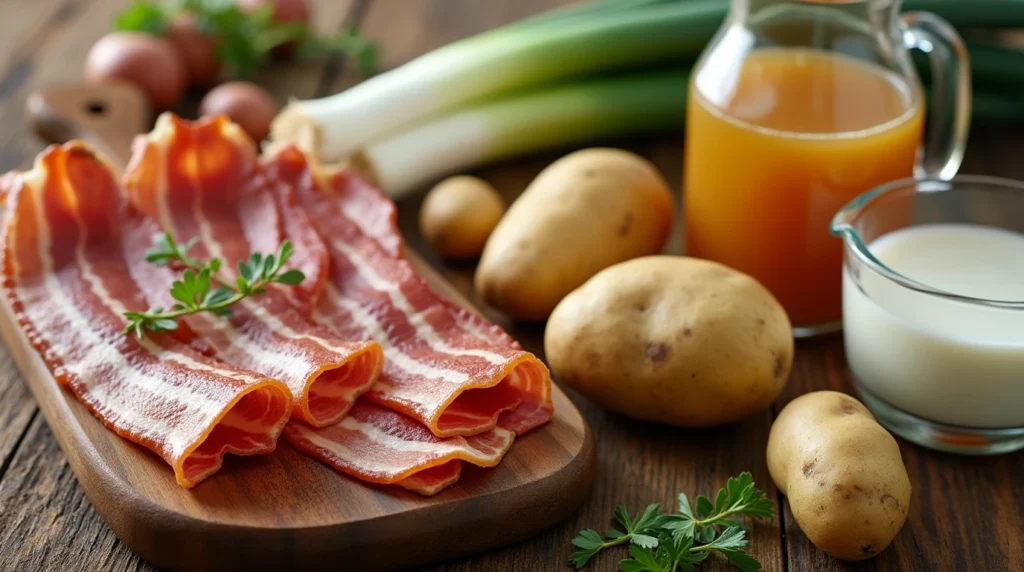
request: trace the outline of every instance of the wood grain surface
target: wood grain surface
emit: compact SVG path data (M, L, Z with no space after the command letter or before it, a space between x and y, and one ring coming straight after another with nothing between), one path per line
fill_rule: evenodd
M597 446L598 474L594 489L583 507L559 527L513 546L430 568L436 572L565 570L570 540L582 527L605 528L617 501L635 511L650 502L672 503L677 491L706 494L737 472L747 470L778 499L764 468L764 449L772 414L793 398L809 390L829 388L852 392L839 336L797 344L795 367L789 385L773 409L742 424L718 430L686 431L631 421L600 408L570 391L566 392L591 425ZM1024 569L1024 453L991 458L967 458L937 453L900 443L914 489L909 520L890 548L873 560L852 565L833 560L814 548L787 514L784 499L778 521L754 528L753 550L768 572L787 570L983 571L1012 572ZM153 570L151 566L124 548L87 502L11 362L0 350L0 557L0 570ZM107 22L96 14L109 14L124 3L111 0L3 0L0 9L0 170L25 164L40 147L21 124L21 106L32 87L77 78L86 45L104 32ZM385 65L396 65L428 49L563 2L552 0L373 0L354 2L339 19L347 18L383 44ZM1024 164L1018 158L1024 135L1011 128L973 130L963 172L1024 178ZM427 248L415 228L419 196L400 203L401 225L413 247L463 293L471 296L472 267L446 265ZM478 172L511 199L557 154L501 164ZM276 95L310 96L318 89L332 91L359 81L342 66L329 65L306 72L286 71L305 78L300 89L273 83ZM646 155L661 168L678 194L680 184L682 136L668 141L611 142ZM541 328L510 327L511 332L533 351L540 351ZM598 557L588 570L615 571L621 552ZM728 570L718 561L709 563L701 570Z

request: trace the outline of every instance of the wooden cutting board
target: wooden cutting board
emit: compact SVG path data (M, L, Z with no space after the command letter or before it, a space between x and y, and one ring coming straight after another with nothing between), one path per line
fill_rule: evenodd
M579 506L590 489L595 469L593 440L589 428L575 407L557 387L552 387L555 412L552 422L518 439L497 469L482 469L466 465L459 483L433 497L425 498L396 487L373 487L342 475L291 448L283 439L274 454L242 458L229 455L221 472L188 491L177 485L169 467L158 456L107 431L70 393L62 390L22 333L6 303L0 309L0 331L87 496L118 537L140 556L163 568L174 570L371 570L404 567L461 556L518 541L556 524ZM147 128L145 102L134 89L118 85L95 88L76 86L59 87L31 97L28 115L38 133L55 143L72 137L90 140L107 150L115 162L124 163L131 137ZM411 251L408 259L437 292L471 309L470 304Z

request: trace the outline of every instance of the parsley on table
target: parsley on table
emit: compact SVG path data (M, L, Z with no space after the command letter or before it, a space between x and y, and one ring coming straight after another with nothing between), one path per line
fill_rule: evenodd
M124 31L137 31L160 36L166 33L171 22L178 14L187 13L194 16L198 30L216 39L216 56L230 76L247 78L266 65L274 49L289 44L296 44L298 56L308 58L328 55L343 54L353 59L363 73L374 73L377 68L377 46L349 26L329 36L318 36L302 23L292 22L278 22L272 18L273 9L270 5L254 11L242 10L231 0L176 0L160 3L149 0L135 0L115 17L114 28Z
M232 305L250 296L264 293L267 285L273 283L296 286L306 278L301 271L294 269L285 271L283 267L293 253L292 244L287 240L282 243L276 253L266 255L254 252L247 260L238 263L239 275L234 285L219 285L215 277L221 267L221 260L214 258L206 262L190 257L187 253L197 243L194 239L180 246L168 232L155 237L155 248L147 253L146 260L157 265L176 263L186 268L181 279L172 283L170 294L178 302L168 310L158 306L143 312L124 312L129 322L122 333L127 334L134 332L139 339L144 338L144 331L165 332L177 329L179 317L207 311L218 316L230 316Z
M603 537L591 528L583 531L571 542L578 548L569 558L569 563L579 570L602 550L618 545L629 543L629 558L621 561L618 565L623 572L691 572L713 552L718 552L742 572L754 572L761 569L760 563L744 551L749 543L740 518L765 519L774 516L774 503L755 487L751 473L745 472L737 477L729 478L725 488L719 490L714 500L698 495L694 511L686 494L680 493L678 499L678 514L661 513L657 504L649 505L645 511L632 519L621 503L615 510L615 520L626 530L610 529Z

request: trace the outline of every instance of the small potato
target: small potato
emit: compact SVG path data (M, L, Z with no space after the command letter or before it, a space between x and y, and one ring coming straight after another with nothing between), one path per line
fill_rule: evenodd
M561 158L542 171L513 205L495 229L485 248L475 275L475 288L488 303L521 320L541 320L547 317L562 298L601 270L624 260L660 252L669 234L674 218L673 201L667 183L651 163L632 153L618 149L594 148L576 152Z
M651 256L620 263L600 272L568 296L553 311L545 332L545 349L549 364L560 380L607 408L634 418L684 427L704 427L736 422L770 405L784 386L790 372L794 348L790 322L781 306L763 286L748 276L711 261L675 256Z
M278 106L272 95L265 89L253 83L244 81L234 81L222 84L209 91L200 103L199 112L201 116L225 115L240 126L254 141L260 141L268 135L271 122L278 111Z
M770 473L779 490L788 497L793 516L806 535L819 549L836 558L847 560L860 560L873 557L887 547L902 527L908 514L911 486L895 440L859 401L840 392L819 391L806 394L790 402L781 412L771 428L767 450L767 462Z
M114 32L103 37L94 44L86 57L85 68L85 79L88 84L99 85L114 81L124 81L134 85L144 92L153 108L159 111L167 109L177 104L187 87L188 74L182 57L168 40L139 32Z
M220 62L217 55L217 43L215 37L198 29L195 16L187 11L176 16L169 24L166 37L178 52L181 57L186 69L190 84L194 86L206 86L214 82L220 73Z
M470 258L479 256L488 238L505 212L505 202L499 193L488 183L478 178L469 176L457 176L443 180L429 191L420 210L420 231L432 247L447 258Z

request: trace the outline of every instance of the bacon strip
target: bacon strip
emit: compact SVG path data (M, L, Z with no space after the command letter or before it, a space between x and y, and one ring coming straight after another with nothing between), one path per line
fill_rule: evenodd
M289 423L284 433L293 446L323 461L338 470L369 482L380 484L395 484L424 495L432 495L458 480L462 461L485 467L495 467L511 446L515 435L512 431L498 429L473 436L437 437L421 424L397 412L360 401L340 423L318 429L299 422Z
M330 256L330 275L313 318L349 338L369 337L378 341L384 350L385 364L378 382L363 398L406 414L425 424L436 436L475 435L498 426L520 434L548 421L551 416L550 375L543 363L486 320L456 307L432 291L406 260L396 255L402 246L384 197L348 171L318 181L301 152L287 147L266 163L272 178L291 182L299 201L326 242ZM360 222L359 211L363 210L366 218Z
M234 128L221 119L190 124L166 116L149 138L140 142L127 180L132 201L180 238L199 237L201 252L231 261L245 258L250 250L271 250L286 235L296 243L296 255L307 275L316 276L305 307L339 339L376 339L386 351L382 379L419 383L419 387L404 386L438 407L433 424L429 414L387 399L360 400L341 422L316 428L296 420L284 431L288 439L299 449L350 475L375 483L394 484L424 494L434 494L459 479L462 460L488 467L498 463L516 435L550 419L550 376L541 362L523 350L497 327L433 294L400 256L402 238L393 230L393 207L372 188L355 188L335 205L345 215L341 222L351 232L325 245L322 225L314 225L310 216L319 216L292 186L305 172L305 162L290 164L287 177L277 161L256 163L250 144L236 137ZM224 355L224 348L201 323L192 326L199 335L192 343L210 342L216 355ZM375 212L354 223L361 204ZM342 309L352 315L340 320L332 318ZM317 304L307 304L319 294ZM288 300L294 306L303 300Z
M288 418L290 397L284 384L253 373L225 365L193 351L166 335L150 333L143 341L121 333L127 322L122 313L146 310L144 296L130 279L122 247L122 228L145 225L137 215L125 210L112 170L81 143L50 148L40 155L32 172L7 175L0 184L9 199L3 233L3 293L33 346L39 351L58 382L69 389L112 431L157 453L173 467L178 484L190 488L220 469L225 453L248 455L271 452Z
M180 242L199 239L190 255L202 258L220 258L225 264L221 275L228 284L238 279L234 267L255 252L273 253L285 238L285 227L296 235L296 251L291 261L310 277L297 287L280 289L272 284L265 294L241 302L229 320L201 314L185 320L194 334L223 361L285 381L294 396L294 415L318 427L333 424L343 418L356 399L373 385L382 367L383 356L379 344L364 337L342 338L324 327L313 324L301 313L318 297L325 277L326 252L316 248L320 237L304 233L282 215L283 210L272 187L274 182L261 175L252 143L224 118L188 123L166 113L150 136L139 139L125 181L131 202L156 220ZM140 265L135 278L148 285L147 291L160 294L149 303L170 306L168 291L171 274L158 268ZM131 256L144 257L144 248L136 248Z

